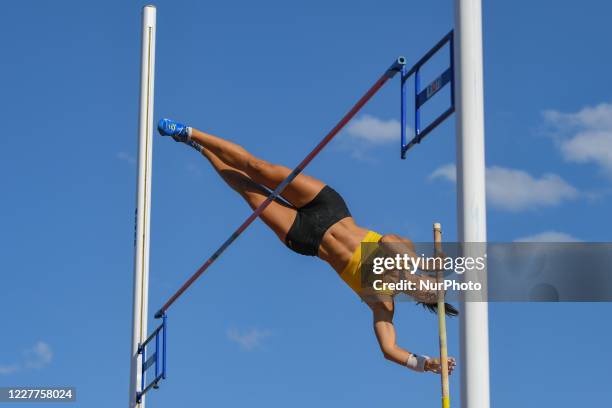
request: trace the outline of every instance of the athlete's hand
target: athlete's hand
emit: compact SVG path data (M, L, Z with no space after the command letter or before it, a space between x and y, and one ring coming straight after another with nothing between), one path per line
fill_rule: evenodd
M439 358L429 358L425 363L424 370L435 373L440 374L442 369ZM456 361L454 357L448 357L448 367L449 375L452 373L456 366Z

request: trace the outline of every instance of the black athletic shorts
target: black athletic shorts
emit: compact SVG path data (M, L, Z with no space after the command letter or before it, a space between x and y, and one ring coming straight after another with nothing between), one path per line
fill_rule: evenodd
M297 215L285 239L285 244L293 251L303 255L316 256L321 242L326 231L333 225L339 221L351 215L345 202L341 196L335 190L328 186L325 186L312 201L297 210Z

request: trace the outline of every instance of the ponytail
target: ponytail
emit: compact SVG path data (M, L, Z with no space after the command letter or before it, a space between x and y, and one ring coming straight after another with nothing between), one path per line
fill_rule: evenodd
M445 313L447 316L454 317L458 315L459 311L452 305L448 303L445 303ZM418 302L416 303L422 306L431 312L437 314L438 310L438 308L437 303L430 303Z

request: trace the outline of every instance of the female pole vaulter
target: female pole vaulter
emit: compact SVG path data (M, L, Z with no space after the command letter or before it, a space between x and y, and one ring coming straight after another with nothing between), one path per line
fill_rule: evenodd
M386 359L419 372L441 373L441 365L439 359L413 353L398 346L396 342L396 332L393 324L394 310L393 294L385 292L376 296L369 296L364 293L361 280L362 252L362 243L386 243L396 251L416 256L413 243L409 240L394 234L383 235L356 224L343 198L333 189L322 181L300 173L282 192L282 200L275 200L259 215L263 221L289 249L303 255L316 256L328 263L345 283L363 299L373 312L374 331L383 354ZM227 184L245 199L252 209L256 208L271 194L267 189L274 189L292 172L289 168L268 162L254 156L242 147L234 143L173 121L169 119L161 119L158 124L159 133L191 146L203 155ZM409 294L434 313L437 308L435 291L417 293L412 290ZM452 306L447 304L445 310L447 315L456 316L459 312ZM456 361L452 356L448 358L449 374L456 367Z

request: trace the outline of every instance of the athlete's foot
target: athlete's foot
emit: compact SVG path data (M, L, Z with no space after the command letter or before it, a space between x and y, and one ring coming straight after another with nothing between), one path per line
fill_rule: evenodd
M175 141L180 142L186 143L190 142L191 128L188 127L171 119L164 118L159 121L157 126L159 133L163 136L171 136Z

